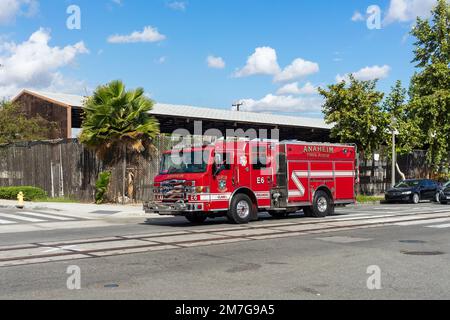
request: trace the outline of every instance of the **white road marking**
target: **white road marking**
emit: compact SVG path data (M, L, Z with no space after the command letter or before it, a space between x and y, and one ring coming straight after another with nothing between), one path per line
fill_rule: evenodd
M427 226L425 227L431 228L435 228L439 229L450 228L450 224L440 224L442 225L437 225Z
M0 218L0 224L14 224L18 222L9 221L5 220L1 220Z
M66 217L45 214L39 213L25 212L21 212L21 214L38 217L38 218L42 218L54 220L65 221L73 221L74 219Z
M370 241L373 239L367 238L348 237L342 236L337 236L333 237L329 237L315 238L318 240L335 243L342 244L347 244L351 243L362 242Z
M0 217L10 219L22 221L31 222L44 222L45 220L38 219L34 218L25 217L20 215L21 214L8 214L2 213L1 212Z
M391 214L389 215L381 215L363 216L356 217L340 218L330 219L330 221L343 221L360 220L368 219L383 218L394 217L396 216Z
M361 213L357 214L351 214L339 215L328 217L329 219L333 219L347 217L353 217L368 216L372 216L372 214L366 213Z
M80 251L75 248L78 246L74 245L69 245L71 246L64 246L53 248L51 248L45 251L42 252L47 253L51 253L61 251L71 250L74 251Z
M420 221L401 222L394 225L398 226L409 226L422 225L429 224L440 223L450 221L450 218L440 218L436 219L432 219Z

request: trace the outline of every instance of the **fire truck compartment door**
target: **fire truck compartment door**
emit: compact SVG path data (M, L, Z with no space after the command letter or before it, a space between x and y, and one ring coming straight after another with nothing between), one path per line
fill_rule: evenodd
M289 203L309 202L309 163L300 161L292 161L288 163L288 183Z

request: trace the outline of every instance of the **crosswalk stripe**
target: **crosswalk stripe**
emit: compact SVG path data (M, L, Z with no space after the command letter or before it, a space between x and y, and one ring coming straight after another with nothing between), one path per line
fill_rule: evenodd
M30 222L44 222L45 220L38 219L34 218L32 218L21 216L18 214L9 214L1 213L0 216L2 218L4 218L16 220Z
M22 212L20 213L29 216L35 216L35 217L48 219L64 221L72 221L75 219L61 216L51 215L39 213L26 212Z
M450 228L450 224L440 224L442 225L437 225L427 226L425 227L431 228L435 228L439 229Z
M14 224L17 223L12 221L2 220L0 219L0 224Z
M450 221L450 218L440 218L438 219L433 219L418 221L402 222L394 224L397 226L409 226L422 225L429 224L440 223Z
M355 220L362 220L372 218L373 216L368 215L366 216L349 217L330 218L326 221L338 221Z

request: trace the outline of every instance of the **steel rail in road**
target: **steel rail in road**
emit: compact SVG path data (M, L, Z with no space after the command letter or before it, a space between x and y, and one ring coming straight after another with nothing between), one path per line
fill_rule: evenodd
M386 215L378 215L366 217L358 216L334 217L317 220L309 219L293 222L279 222L266 225L250 225L211 229L202 229L152 234L145 234L65 241L37 243L0 247L0 267L4 267L62 261L67 261L139 253L223 244L235 242L265 240L276 238L284 238L312 234L395 225L402 222L421 221L425 222L440 219L450 219L450 209L425 212L414 212L414 214Z

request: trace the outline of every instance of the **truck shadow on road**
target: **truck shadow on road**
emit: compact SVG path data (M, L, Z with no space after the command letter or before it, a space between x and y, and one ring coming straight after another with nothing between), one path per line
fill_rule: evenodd
M226 217L212 218L207 220L201 224L194 224L189 222L183 217L163 217L161 218L151 218L146 220L142 225L157 226L174 227L174 228L178 227L201 226L233 226L234 224L230 223ZM261 213L258 220L254 222L261 224L278 222L281 223L303 221L306 219L312 219L304 216L302 212L297 213L289 215L288 217L282 218L274 218L269 215L265 213ZM337 213L332 216L334 217L347 216L350 214L340 214Z

